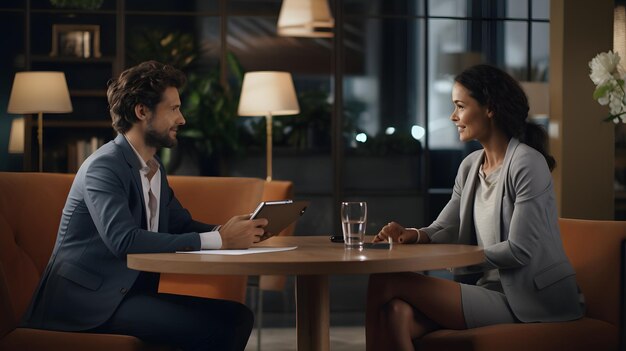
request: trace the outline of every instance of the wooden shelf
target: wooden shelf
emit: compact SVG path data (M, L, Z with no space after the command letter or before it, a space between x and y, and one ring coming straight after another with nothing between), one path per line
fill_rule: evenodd
M92 121L88 120L47 120L44 118L43 124L44 128L112 128L110 120L96 120ZM35 122L30 126L33 128L37 128L37 124Z
M89 58L77 57L56 56L42 55L33 55L31 58L31 62L50 63L73 63L90 64L99 63L106 64L104 63L111 64L115 62L115 58L111 56L104 56L96 58L94 57Z
M106 90L102 89L84 89L82 90L70 90L70 96L75 97L106 97Z
M93 15L116 15L116 10L103 10L99 9L95 10L79 9L41 9L31 9L32 14L33 13L56 14L61 14L70 15L74 14Z
M106 90L106 81L119 73L120 57L124 56L124 49L114 45L120 36L116 30L121 19L116 5L123 3L117 0L107 1L103 5L104 9L89 10L75 9L57 9L45 2L38 1L26 3L20 11L36 16L31 20L26 22L25 51L31 54L25 57L27 68L34 70L48 70L61 71L65 73L71 99L73 100L73 112L57 115L44 115L43 124L48 165L43 167L59 172L76 171L68 142L74 144L76 140L95 137L106 142L115 136L111 120L103 108L107 105ZM66 56L51 56L50 26L55 23L69 24L75 20L66 20L70 17L84 17L81 21L100 26L100 42L107 44L92 52L92 57ZM35 170L38 153L37 144L37 115L30 115L27 119L23 162L25 170ZM99 58L93 56L95 52L102 54ZM35 19L46 19L45 24ZM46 33L45 37L40 37L41 33Z

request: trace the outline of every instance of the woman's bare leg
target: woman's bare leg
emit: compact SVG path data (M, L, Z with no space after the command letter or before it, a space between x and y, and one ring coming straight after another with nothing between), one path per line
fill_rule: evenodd
M414 273L400 273L396 274L377 274L370 277L367 300L366 331L366 341L367 351L387 349L392 346L397 349L412 349L412 340L421 337L427 333L439 328L456 329L462 329L466 328L461 302L460 285L455 282Z
M386 309L384 313L385 326L391 339L385 341L389 350L403 350L414 351L413 339L426 334L439 328L438 325L426 317L403 300L398 299L394 299L385 305Z

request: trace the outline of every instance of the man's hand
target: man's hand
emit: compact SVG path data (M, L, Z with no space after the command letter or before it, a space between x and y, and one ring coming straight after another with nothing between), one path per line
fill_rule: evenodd
M222 241L222 245L221 249L246 249L256 242L259 242L261 237L265 232L264 228L268 223L267 219L263 218L250 220L250 214L233 216L229 221L220 228L219 231Z

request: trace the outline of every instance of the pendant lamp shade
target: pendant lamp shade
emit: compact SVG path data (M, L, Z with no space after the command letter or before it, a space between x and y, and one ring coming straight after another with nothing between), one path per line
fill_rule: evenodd
M333 37L334 18L331 15L327 0L283 0L277 27L278 34L282 36L306 37L329 38Z

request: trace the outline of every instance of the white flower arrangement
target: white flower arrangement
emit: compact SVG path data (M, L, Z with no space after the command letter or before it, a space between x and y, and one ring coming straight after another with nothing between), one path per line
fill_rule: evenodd
M609 50L608 52L599 54L590 61L589 65L591 72L589 76L596 86L593 97L600 105L608 105L610 110L610 114L604 121L612 121L617 124L626 122L626 97L624 85L625 84L626 72L620 64L620 55Z

